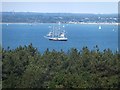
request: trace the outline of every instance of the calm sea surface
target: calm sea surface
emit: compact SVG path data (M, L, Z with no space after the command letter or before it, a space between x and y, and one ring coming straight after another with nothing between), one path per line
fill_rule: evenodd
M94 46L97 45L99 46L100 50L106 49L109 48L114 51L117 50L118 44L118 26L114 25L101 25L102 29L100 30L98 29L99 25L95 24L64 24L65 28L67 33L68 41L50 41L44 37L50 30L49 31L49 26L52 26L57 24L52 24L49 23L45 24L33 24L32 26L28 24L12 24L6 25L8 24L2 24L2 45L6 50L9 45L11 49L14 49L20 45L28 45L31 43L32 43L34 47L39 48L37 49L41 52L44 52L48 47L51 51L53 49L58 50L62 49L65 51L66 51L71 48L76 48L81 50L83 46L87 46L90 49L94 49Z

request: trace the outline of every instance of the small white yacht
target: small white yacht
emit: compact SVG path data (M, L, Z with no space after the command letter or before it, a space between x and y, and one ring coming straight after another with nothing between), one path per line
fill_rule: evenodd
M100 27L99 25L99 30L102 29L101 25Z

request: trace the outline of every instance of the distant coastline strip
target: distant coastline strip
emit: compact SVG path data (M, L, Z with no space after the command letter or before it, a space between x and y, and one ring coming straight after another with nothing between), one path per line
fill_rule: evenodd
M101 25L99 24L103 25L105 24L106 25L120 25L120 23L86 23L83 22L79 23L62 23L65 24L94 24ZM1 23L0 21L0 24L31 24L29 25L36 24L45 24L43 23Z

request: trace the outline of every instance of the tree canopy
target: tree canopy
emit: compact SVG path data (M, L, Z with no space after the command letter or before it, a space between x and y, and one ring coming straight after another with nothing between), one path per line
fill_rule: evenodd
M2 49L2 64L3 62L2 69L2 82L3 88L120 88L120 61L119 57L120 55L117 51L113 52L109 49L107 49L103 51L99 51L99 49L97 45L94 50L90 50L86 47L83 47L82 50L78 50L74 48L70 49L67 53L63 51L64 50L58 51L54 50L50 52L48 48L44 53L41 54L36 48L35 49L31 43L30 45L26 46L19 46L18 48L14 49Z

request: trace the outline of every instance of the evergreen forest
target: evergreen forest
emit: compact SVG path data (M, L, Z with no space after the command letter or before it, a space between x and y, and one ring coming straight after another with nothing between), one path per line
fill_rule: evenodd
M106 49L102 51L100 51L98 46L96 45L93 50L89 50L88 47L84 47L80 50L76 49L77 48L72 48L66 52L62 50L58 51L54 50L50 51L48 48L44 53L41 53L31 44L27 46L20 46L15 49L10 49L10 46L6 49L2 48L1 52L0 53L2 53L2 88L111 88L109 89L116 88L120 88L120 55L118 51L114 52L113 53L110 49Z

